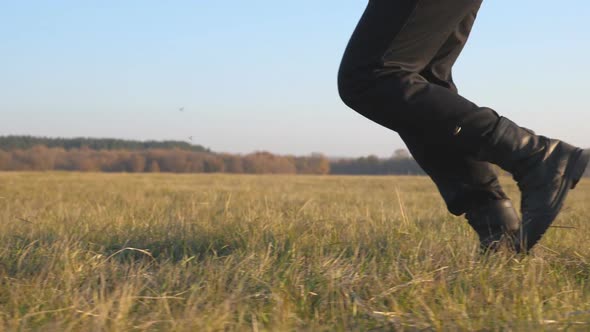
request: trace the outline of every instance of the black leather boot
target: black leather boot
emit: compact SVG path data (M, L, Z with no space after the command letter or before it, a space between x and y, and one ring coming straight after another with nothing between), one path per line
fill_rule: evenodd
M490 137L489 144L482 151L481 159L491 162L512 173L519 186L522 195L521 208L523 219L522 223L521 242L523 251L528 251L538 242L557 216L561 209L569 190L574 188L582 176L590 159L590 150L583 150L560 141L537 135L528 129L522 128L506 118L501 118Z
M519 241L520 227L521 221L509 198L500 200L491 200L468 211L465 215L469 223L479 236L480 244L480 251L484 253L496 251L504 244L508 248L517 252L521 251Z

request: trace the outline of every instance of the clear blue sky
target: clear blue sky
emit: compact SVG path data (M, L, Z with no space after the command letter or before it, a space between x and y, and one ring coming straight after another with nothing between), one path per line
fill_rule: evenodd
M338 156L389 155L403 144L395 133L372 123L341 104L336 91L336 73L344 47L365 6L365 1L338 0L262 1L156 1L148 0L58 1L19 1L0 2L0 135L17 134L69 137L76 136L186 140L192 135L193 141L219 151L245 153L257 150L304 155L316 151ZM455 69L455 77L463 95L541 133L565 139L575 144L590 146L588 94L590 71L590 2L582 0L559 2L544 0L489 0L484 2L471 38Z

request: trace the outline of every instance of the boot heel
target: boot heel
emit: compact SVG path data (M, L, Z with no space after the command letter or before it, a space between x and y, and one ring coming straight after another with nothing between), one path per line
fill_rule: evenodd
M574 189L584 174L585 171L590 160L590 150L583 150L577 154L569 173L573 182L572 183L571 189Z

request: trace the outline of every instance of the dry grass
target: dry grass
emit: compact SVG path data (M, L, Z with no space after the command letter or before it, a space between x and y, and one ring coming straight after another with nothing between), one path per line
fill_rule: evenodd
M399 177L341 177L185 175L130 175L55 173L0 173L0 331L25 330L62 331L211 331L227 330L278 331L294 330L323 331L344 330L500 330L590 328L590 235L589 210L590 182L583 182L573 194L556 224L576 229L552 229L531 257L513 257L503 254L482 258L476 254L476 239L464 220L448 215L433 185L425 178ZM517 196L515 186L506 180L511 196Z

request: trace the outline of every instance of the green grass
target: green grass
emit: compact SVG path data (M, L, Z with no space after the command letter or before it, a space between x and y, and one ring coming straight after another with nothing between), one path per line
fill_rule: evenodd
M416 177L358 177L94 174L66 173L0 173L0 331L27 330L60 331L238 331L429 330L548 330L572 328L582 330L590 328L590 204L590 182L584 180L572 194L555 224L574 228L552 228L531 257L514 257L504 254L481 258L477 253L477 238L462 218L451 217L429 179ZM503 178L510 196L518 197L516 186Z

